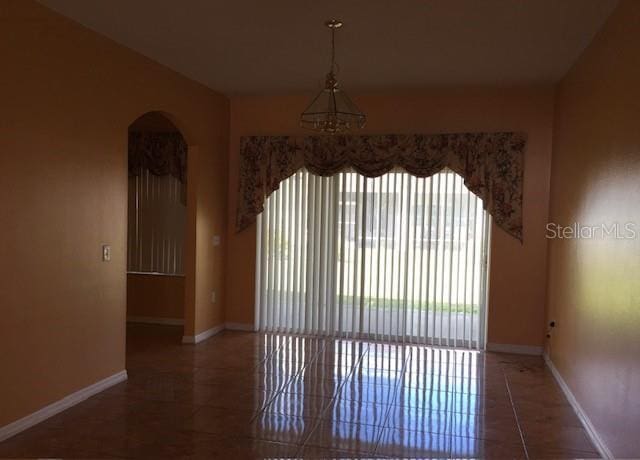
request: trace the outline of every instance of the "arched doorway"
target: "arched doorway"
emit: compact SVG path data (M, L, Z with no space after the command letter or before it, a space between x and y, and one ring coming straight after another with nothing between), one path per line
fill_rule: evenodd
M185 247L187 228L187 162L188 146L181 132L168 117L160 112L148 112L135 120L128 129L128 197L127 258L127 314L128 332L135 328L136 334L157 333L165 334L171 340L181 341L185 319L185 275L187 260Z

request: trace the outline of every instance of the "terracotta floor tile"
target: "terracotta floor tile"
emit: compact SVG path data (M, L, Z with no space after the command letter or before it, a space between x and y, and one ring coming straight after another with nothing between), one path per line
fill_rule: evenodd
M260 389L250 389L238 393L238 395L233 397L223 398L215 396L208 400L204 404L214 407L225 409L229 411L235 411L250 412L256 414L264 409L271 400L276 396L277 392L271 392Z
M113 438L103 449L104 454L125 458L160 458L167 459L193 456L199 453L215 451L216 446L220 444L222 436L205 433L184 431L176 431L152 432L142 429L137 432L130 431L126 437Z
M82 442L78 443L77 437L70 438L64 429L44 430L39 427L35 427L25 432L19 434L1 443L0 444L0 458L48 458L54 456L72 458L91 457L95 458L100 456L99 445L94 449L87 449Z
M452 435L464 438L482 439L490 441L503 442L509 444L521 444L522 440L513 410L509 412L492 412L487 415L452 413L449 422L450 431Z
M396 395L393 387L385 385L361 385L351 382L347 382L336 395L336 398L339 398L343 400L363 402L363 403L384 404L391 405L396 398Z
M564 449L585 452L596 452L589 438L585 429L581 427L566 427L543 423L534 423L523 423L521 426L525 443L528 449L539 448L539 450L560 450Z
M102 420L106 421L115 420L124 417L127 413L131 399L125 396L117 395L107 395L101 393L86 400L82 403L72 407L43 422L45 425L63 427L68 423L72 421L93 420Z
M323 414L321 418L325 420L329 420L337 422L342 422L363 424L381 426L385 424L387 420L387 415L391 406L386 404L364 403L352 400L346 400L338 398L334 400L328 408Z
M319 418L323 413L332 403L332 399L323 397L300 394L288 393L280 393L271 400L269 404L265 409L265 412L291 416L304 417Z
M252 422L251 427L250 436L255 439L292 444L301 445L314 429L318 422L318 418L301 417L297 417L263 412Z
M146 426L154 426L177 430L181 428L185 420L189 419L199 410L198 406L187 404L157 401L152 401L141 400L129 402L124 419L115 419L113 423L117 423L122 420L129 424L138 424Z
M396 392L396 397L392 404L404 407L427 408L431 410L451 412L455 407L466 408L467 404L472 407L477 398L471 395L466 395L426 389L413 388L400 386Z
M330 420L322 420L313 431L305 443L305 447L310 446L325 448L332 450L342 451L357 452L363 454L373 454L382 430L383 429L377 426L342 422Z
M385 418L386 420L385 427L401 430L419 431L440 434L449 434L452 430L453 419L456 414L450 412L438 411L433 411L427 408L408 407L396 406L390 406L390 409Z
M404 356L393 357L391 356L372 356L369 354L363 357L358 366L363 369L368 369L372 371L401 372L404 367Z
M300 446L258 440L250 438L224 437L217 437L213 435L208 435L200 433L195 433L191 443L185 446L183 453L178 452L172 458L188 460L227 459L284 458L292 458Z
M531 458L589 458L597 455L580 423L539 356L534 357L353 340L225 331L198 345L181 345L181 328L137 325L128 327L127 380L0 444L0 458L169 458L195 459L290 458L295 456L313 458L432 457L524 458L524 445ZM523 445L514 410L525 437Z
M228 447L223 447L221 454L218 458L225 459L235 459L276 458L293 458L298 450L299 446L295 445L266 441L253 439L247 440L235 439L229 441ZM212 458L204 456L203 459Z
M231 399L233 398L221 398L221 396L229 396L239 394L241 392L235 392L227 387L216 385L204 385L195 383L193 384L185 384L184 386L176 387L174 390L174 401L182 403L196 405L206 405L211 401L217 401Z
M559 405L566 404L567 400L559 387L555 384L531 382L529 385L523 384L516 384L518 385L509 384L510 391L514 404L530 402L552 405Z
M378 445L374 453L390 457L413 458L449 458L451 444L449 435L390 428L386 428L382 430Z
M298 380L294 380L282 387L282 392L296 394L332 399L339 391L341 386L336 387L332 383L319 381L319 382L313 382L305 383Z
M520 423L524 425L531 424L544 424L553 426L574 427L582 428L583 426L572 407L568 404L554 405L532 402L521 402L515 405L515 410L518 416Z
M340 367L328 366L316 363L312 363L307 365L298 373L297 378L304 381L320 379L337 382L341 383L349 378L351 374L352 368L351 366Z
M570 460L592 458L602 458L596 451L579 451L560 447L546 446L528 446L527 450L530 459L543 459L566 460Z
M296 456L297 458L312 459L343 459L366 458L370 458L373 456L367 453L357 454L353 452L324 448L313 446L306 446L301 449Z
M450 456L453 458L474 458L497 459L527 459L523 446L521 442L505 442L483 439L453 436L450 440Z
M252 420L255 414L251 412L243 412L235 411L231 412L227 409L205 406L200 408L189 418L182 424L182 429L192 431L231 436L251 436L251 424Z
M445 375L429 374L403 373L398 382L405 387L424 389L429 389L435 391L440 391L461 393L480 394L483 388L479 379ZM503 385L505 390L506 392L506 385Z
M395 383L400 380L403 374L402 370L397 371L395 370L391 370L371 369L366 367L362 367L359 363L353 366L353 371L350 377L351 380L357 380L365 377L375 381L372 383L381 382L378 384L389 385L390 383Z
M321 375L301 374L292 380L290 384L292 386L297 386L302 389L307 388L321 389L327 392L337 392L345 382L345 378L335 377L327 378Z

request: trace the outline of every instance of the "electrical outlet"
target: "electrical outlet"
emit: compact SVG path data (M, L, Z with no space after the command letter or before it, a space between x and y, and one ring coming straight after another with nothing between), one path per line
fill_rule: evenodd
M111 247L112 246L104 244L106 245L102 245L102 261L107 262L111 260Z
M211 296L211 303L215 303L216 301L216 295L215 291L212 291Z

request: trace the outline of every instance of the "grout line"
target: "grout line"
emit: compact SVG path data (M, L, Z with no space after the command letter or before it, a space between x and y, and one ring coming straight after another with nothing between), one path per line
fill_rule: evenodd
M385 430L387 428L389 421L388 415L394 405L393 403L398 395L397 389L400 383L397 379L392 389L393 395L393 399L389 400L388 404L384 404L388 406L386 413L384 415L384 423L380 427L380 432L376 441L375 446L372 452L372 455L376 455ZM412 349L408 349L403 346L404 350L408 350L408 353L404 360L402 367L398 374L400 374L400 379L403 379L404 374L410 357L412 353Z
M529 460L529 454L526 445L523 432L513 400L513 398L507 377L503 369L503 374L507 391L512 409L518 430L520 436L526 459Z
M249 421L250 424L254 422L259 416L263 414L267 407L281 394L284 387L291 379L291 377L279 386L272 397L265 401L262 406ZM262 364L266 363L271 360L274 355L284 346L284 342L279 344L276 348L271 350L264 359L259 362L254 368L254 369L258 367ZM290 341L290 337L287 338L287 342Z
M295 456L299 457L303 450L305 446L307 441L322 421L321 417L327 409L333 402L335 398L335 392L331 398L326 408L324 408L320 415L312 424L312 428L311 428L306 436L300 442L297 450ZM315 361L321 352L325 350L326 346L326 339L323 339L322 349L317 352L313 358L302 367L296 375L297 376L301 374L308 366L310 364Z
M369 353L369 344L366 344L366 349L366 353L360 354L358 360L352 364L348 373L347 373L335 392L333 394L328 405L321 411L315 423L309 433L304 439L300 445L300 447L296 453L296 457L299 457L307 442L313 433L324 420L322 417L329 409L337 399L337 395L338 395L341 389L345 384L348 379L353 373L358 364L359 364L365 355ZM326 345L326 340L324 343L323 350ZM363 342L359 342L363 345L365 345ZM335 340L333 342L335 345Z

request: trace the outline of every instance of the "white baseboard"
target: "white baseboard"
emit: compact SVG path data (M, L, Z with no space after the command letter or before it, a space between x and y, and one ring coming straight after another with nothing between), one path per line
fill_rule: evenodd
M517 354L530 355L535 355L540 356L543 352L543 348L538 346L531 346L510 344L492 343L487 343L486 348L487 351L496 352Z
M77 391L22 418L0 428L0 442L5 440L47 419L77 404L102 391L127 379L127 371L124 370Z
M606 459L613 459L615 458L598 433L585 412L573 394L571 390L551 360L547 353L544 353L543 357L546 364L552 373L567 399L573 408L584 427L589 437L601 456Z
M148 324L165 325L180 326L184 325L184 319L180 318L151 317L137 316L127 316L127 322L132 323L141 323Z
M202 332L194 336L183 336L182 343L189 344L196 344L201 342L213 336L222 331L225 327L224 323L219 325Z
M254 325L250 323L244 323L229 322L225 323L225 329L229 330L242 331L255 332L256 330Z

